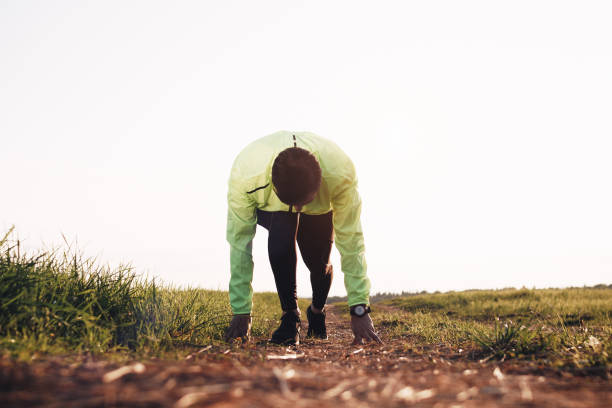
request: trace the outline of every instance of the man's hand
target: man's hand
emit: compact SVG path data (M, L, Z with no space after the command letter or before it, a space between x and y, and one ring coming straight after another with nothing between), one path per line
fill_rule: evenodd
M351 314L351 324L353 332L355 337L353 343L354 345L359 344L364 344L364 340L369 341L375 341L382 344L382 342L375 332L374 330L373 323L368 313L363 316L359 317Z
M250 314L238 314L233 316L233 317L228 328L226 329L224 339L228 342L233 339L237 338L241 338L243 342L247 341L250 337L250 333L252 320Z

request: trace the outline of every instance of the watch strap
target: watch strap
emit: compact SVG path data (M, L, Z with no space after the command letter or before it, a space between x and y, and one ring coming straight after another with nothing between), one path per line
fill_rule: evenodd
M350 315L352 315L360 317L365 316L365 314L367 314L371 312L371 309L369 305L366 305L362 304L360 305L355 305L350 307ZM365 310L364 314L362 315L357 315L354 311L354 309L358 306L363 306Z

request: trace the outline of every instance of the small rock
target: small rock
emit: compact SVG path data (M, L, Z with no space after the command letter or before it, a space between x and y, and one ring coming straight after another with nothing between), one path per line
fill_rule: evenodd
M489 395L492 396L499 397L503 396L504 392L498 387L490 386L484 386L480 391L481 394Z

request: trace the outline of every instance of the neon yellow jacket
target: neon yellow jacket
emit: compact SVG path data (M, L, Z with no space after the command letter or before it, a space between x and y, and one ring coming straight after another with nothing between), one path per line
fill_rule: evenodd
M230 245L230 259L231 277L229 287L230 305L234 314L244 314L252 312L252 277L253 273L252 242L256 229L256 209L267 211L290 211L289 206L280 201L273 189L271 177L273 163L278 154L287 148L297 146L309 151L318 159L322 172L321 186L314 200L302 208L302 213L314 215L323 214L333 210L333 222L336 246L341 255L341 268L344 274L344 282L347 292L349 306L369 303L370 284L367 273L363 235L360 220L361 200L357 190L357 179L354 165L347 155L333 142L309 132L298 132L280 131L254 141L240 152L233 165L229 181L227 231L227 240Z

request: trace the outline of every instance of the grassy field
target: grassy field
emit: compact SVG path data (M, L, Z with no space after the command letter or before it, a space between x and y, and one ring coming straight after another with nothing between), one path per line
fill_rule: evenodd
M178 356L190 347L219 343L231 316L227 292L166 286L139 278L129 266L111 268L82 257L71 249L24 255L9 232L0 242L0 354L25 361L41 354L101 353L117 356ZM603 286L592 288L552 289L542 290L512 289L493 291L469 291L394 297L375 303L373 317L377 328L386 338L403 339L407 349L435 344L468 350L472 359L533 360L548 366L571 368L608 368L612 363L612 287ZM280 308L276 293L256 293L254 297L253 336L266 338L278 323ZM310 301L300 299L300 308L305 309Z
M390 306L396 311L375 318L380 328L387 328L388 336L404 337L414 344L444 343L452 347L461 347L472 350L474 357L485 359L522 359L537 360L546 365L571 368L600 368L604 370L612 364L612 288L602 285L598 287L583 288L529 290L525 289L479 290L398 297L385 300L379 304Z
M0 240L0 349L2 353L27 359L34 353L107 353L111 351L143 354L153 356L180 350L187 346L198 346L220 341L231 317L228 292L188 288L176 288L139 278L129 266L108 267L101 266L91 259L86 259L70 249L28 254L21 253L18 242L12 239L10 233ZM276 293L255 293L254 298L253 323L253 336L267 335L275 327L280 316L280 306ZM302 300L299 307L305 308L309 302Z

